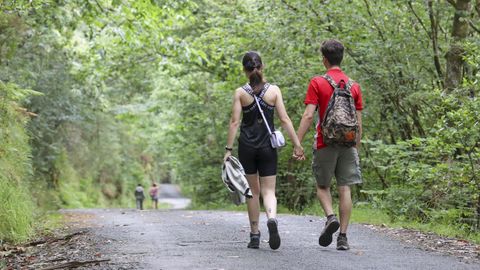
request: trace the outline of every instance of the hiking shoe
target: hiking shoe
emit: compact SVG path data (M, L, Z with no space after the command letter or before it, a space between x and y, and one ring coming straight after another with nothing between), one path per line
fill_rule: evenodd
M336 217L332 216L331 218L327 219L325 226L319 238L319 245L325 247L331 244L332 240L332 236L338 229L340 225L340 224Z
M342 235L339 235L337 239L337 250L349 250L349 245L347 239L347 237Z
M281 243L281 240L278 231L278 223L276 219L275 218L271 218L267 220L267 225L269 233L269 245L271 249L275 250L279 248Z
M257 249L259 248L260 240L260 232L259 232L256 234L250 233L250 241L248 245L247 246L248 248Z

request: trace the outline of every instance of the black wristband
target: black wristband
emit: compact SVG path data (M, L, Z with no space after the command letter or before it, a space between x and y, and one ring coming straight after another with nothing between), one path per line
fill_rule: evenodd
M225 146L225 150L229 151L233 151L233 148L231 148L227 146Z

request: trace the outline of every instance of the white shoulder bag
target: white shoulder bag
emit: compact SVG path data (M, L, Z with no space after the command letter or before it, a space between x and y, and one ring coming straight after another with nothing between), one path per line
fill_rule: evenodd
M261 114L263 118L265 124L267 128L270 135L270 139L271 145L273 148L280 148L284 146L285 146L285 139L282 133L278 130L276 130L272 132L269 126L263 111L258 100L258 99L254 93L253 96L254 97Z

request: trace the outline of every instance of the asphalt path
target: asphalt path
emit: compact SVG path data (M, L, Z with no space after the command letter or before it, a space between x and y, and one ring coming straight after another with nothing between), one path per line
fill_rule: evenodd
M309 216L279 215L279 229L283 245L277 250L271 250L268 245L268 234L265 216L262 216L260 229L262 233L260 249L256 250L246 248L249 236L248 218L245 212L171 210L148 210L144 211L115 209L69 210L69 212L92 216L90 232L102 239L97 245L102 257L111 259L108 265L98 266L98 269L160 269L353 269L463 269L480 269L479 265L464 263L453 257L424 251L379 234L361 224L352 224L348 234L351 250L347 251L336 251L334 242L328 247L318 246L318 238L325 220L319 217Z
M169 204L171 209L184 209L188 207L191 201L190 199L186 198L183 197L180 192L180 188L176 185L170 184L160 184L159 187L159 202Z

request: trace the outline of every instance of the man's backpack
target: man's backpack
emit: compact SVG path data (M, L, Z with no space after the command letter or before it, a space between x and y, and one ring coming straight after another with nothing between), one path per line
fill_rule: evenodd
M326 79L333 88L334 90L330 99L321 125L323 140L326 145L340 145L350 147L355 146L359 127L356 114L355 104L351 93L351 89L353 82L350 78L346 84L343 80L337 85L331 77L327 74L321 77Z

